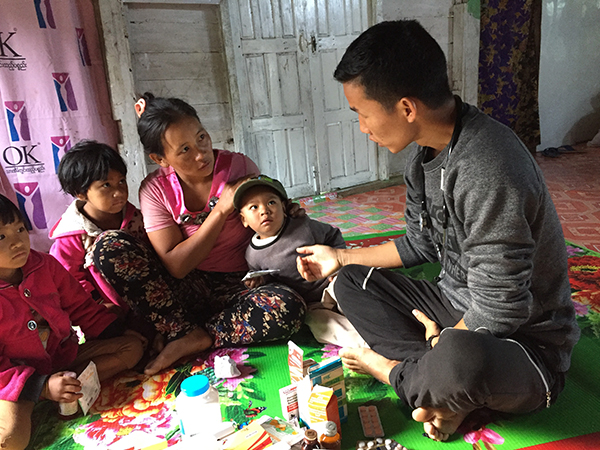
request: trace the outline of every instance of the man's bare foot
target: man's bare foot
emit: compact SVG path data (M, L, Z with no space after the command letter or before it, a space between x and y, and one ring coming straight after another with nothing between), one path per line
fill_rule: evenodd
M389 375L393 367L400 363L398 361L390 360L382 356L369 348L344 348L338 351L344 365L354 372L371 375L384 383L389 384Z
M469 413L454 412L446 408L440 408L420 407L413 410L412 414L413 420L424 423L424 432L432 439L438 441L445 441L454 433Z
M212 345L212 339L208 333L203 329L197 328L181 338L170 342L161 350L157 357L146 365L144 372L147 375L151 376L166 368L170 367L176 361L183 357L198 353L207 349Z

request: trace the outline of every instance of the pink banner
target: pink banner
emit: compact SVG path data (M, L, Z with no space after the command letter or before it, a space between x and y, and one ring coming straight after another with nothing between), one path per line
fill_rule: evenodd
M0 23L0 160L5 176L0 178L8 181L14 192L7 194L14 199L14 195L30 229L32 248L46 252L51 244L47 234L72 200L61 192L56 172L61 157L77 142L83 139L96 139L115 147L117 140L117 129L112 117L93 5L91 0L2 0ZM7 183L1 183L5 193Z

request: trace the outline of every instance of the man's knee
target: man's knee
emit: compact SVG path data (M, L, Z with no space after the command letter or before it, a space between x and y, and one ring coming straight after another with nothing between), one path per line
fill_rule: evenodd
M341 268L335 280L334 289L335 296L339 303L342 303L343 301L353 297L352 293L363 290L364 282L369 275L370 271L375 270L369 267L353 264Z
M537 408L545 395L543 384L538 372L532 364L523 348L517 344L497 338L490 334L459 330L447 330L442 334L436 347L419 361L419 372L425 381L421 393L422 398L427 398L434 403L424 406L444 406L454 410L471 410L483 407L506 412L527 412Z

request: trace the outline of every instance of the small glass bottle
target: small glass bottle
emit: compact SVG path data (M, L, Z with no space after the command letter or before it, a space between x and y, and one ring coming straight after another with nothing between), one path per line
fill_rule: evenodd
M336 422L328 421L325 426L325 432L321 435L320 440L320 444L322 449L341 450L341 436L338 432Z
M318 441L318 435L316 431L312 429L306 429L301 449L304 450L308 450L319 449L321 448Z

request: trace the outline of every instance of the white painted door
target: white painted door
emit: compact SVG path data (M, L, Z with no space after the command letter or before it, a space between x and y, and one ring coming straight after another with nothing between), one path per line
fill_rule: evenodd
M356 114L350 111L342 93L341 85L333 80L333 71L348 44L368 25L368 0L229 0L224 6L224 20L229 20L231 41L228 46L230 69L234 76L230 77L235 125L234 130L238 148L256 161L263 173L277 178L283 183L291 197L298 197L350 186L378 179L376 147L359 130Z
M334 80L333 74L346 49L355 38L369 26L368 0L308 0L315 9L307 8L307 21L311 36L315 36L310 62L312 89L312 99L315 122L315 131L318 160L318 174L321 192L357 185L378 179L377 160L377 147L366 135L360 132L357 114L349 109L341 84Z

